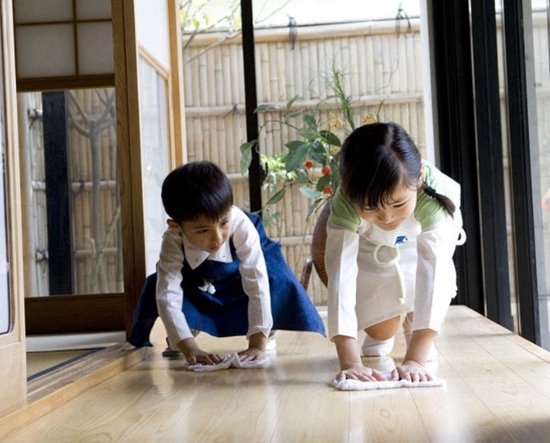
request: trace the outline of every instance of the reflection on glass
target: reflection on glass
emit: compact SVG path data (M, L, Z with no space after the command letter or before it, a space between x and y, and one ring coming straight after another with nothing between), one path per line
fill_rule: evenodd
M113 88L22 94L20 101L20 115L27 130L23 137L22 156L23 169L25 234L27 254L25 275L27 296L40 296L66 294L86 294L123 292L122 254L120 224L120 204L118 182L115 93Z
M537 262L540 309L547 312L540 312L540 317L546 319L550 317L550 228L550 59L549 34L550 12L547 1L537 0L532 0L535 85L537 112L538 152L534 153L538 161L533 163L534 167L538 167L539 171L534 171L533 176L540 177L540 181L533 183L533 188L535 204L540 204L540 208L535 208L534 213L537 217L540 213L540 220L535 220L536 225L542 232L537 232L537 237L542 239L542 245L537 243ZM541 333L544 348L550 349L550 332L547 324L541 323L541 327L545 328Z
M148 274L154 272L160 249L160 244L166 225L166 217L161 200L161 189L162 183L169 170L169 128L167 116L167 93L166 80L144 59L140 58L139 67L139 88L140 110L141 140L144 218L146 250L146 270Z
M6 218L5 207L6 209L6 198L4 178L5 161L4 161L6 149L4 135L4 120L2 83L0 86L0 153L1 157L0 170L0 335L9 332L10 326L10 298L8 281L9 275L9 269L7 249ZM2 66L0 59L0 70Z

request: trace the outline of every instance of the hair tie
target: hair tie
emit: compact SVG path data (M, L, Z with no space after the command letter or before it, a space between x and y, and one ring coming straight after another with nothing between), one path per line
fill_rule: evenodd
M437 193L435 189L429 186L427 186L424 188L424 192L432 199L435 199Z

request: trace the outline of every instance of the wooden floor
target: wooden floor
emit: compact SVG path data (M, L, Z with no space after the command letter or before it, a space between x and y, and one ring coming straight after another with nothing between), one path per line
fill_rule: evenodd
M145 360L114 376L5 438L2 442L282 442L546 442L550 441L550 354L462 306L452 306L437 345L439 352L437 375L447 381L446 387L347 392L335 390L327 383L338 370L334 345L317 334L280 332L277 338L278 350L271 367L266 370L229 370L207 373L194 373L185 369L183 360L168 360L160 355L164 347L164 331L159 323L155 328L155 345ZM217 339L201 334L198 338L202 345L221 354L241 349L245 343L243 338ZM400 335L393 356L397 359L403 352L403 341Z

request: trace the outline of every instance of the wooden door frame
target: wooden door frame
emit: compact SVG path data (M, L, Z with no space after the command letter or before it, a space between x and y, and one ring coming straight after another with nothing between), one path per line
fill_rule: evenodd
M124 261L124 292L112 294L80 294L25 298L27 334L87 332L122 330L129 331L133 314L146 277L146 263L141 170L141 149L138 74L138 63L140 52L136 34L134 1L112 0L112 18L115 66L114 83L117 107L117 135L121 208L122 246ZM183 119L183 93L181 55L181 45L178 2L174 0L166 0L168 7L168 30L170 38L170 70L168 82L170 141L170 159L173 167L185 161L185 133ZM49 82L34 82L38 90L51 90ZM99 85L91 84L80 84L81 87L94 87ZM113 86L102 84L98 87Z
M2 73L1 77L3 90L4 126L3 131L7 150L5 158L6 202L6 222L8 245L10 313L10 329L8 333L0 335L0 352L2 364L0 366L0 379L4 381L0 396L0 412L22 405L26 398L25 328L23 310L23 298L24 294L23 283L22 237L21 220L19 176L17 105L15 71L15 56L12 5L11 0L0 0L1 39Z

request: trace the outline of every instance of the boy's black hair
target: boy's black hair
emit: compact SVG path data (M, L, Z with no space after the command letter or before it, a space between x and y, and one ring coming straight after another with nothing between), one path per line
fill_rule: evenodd
M425 192L431 197L437 199L452 216L455 208L451 200L444 196L436 193L424 183L419 184L422 161L420 153L414 143L406 132L399 124L391 123L376 123L364 125L354 130L346 139L340 153L340 171L343 189L351 202L361 208L367 207L375 209L385 205L397 186L404 185L413 189L419 188Z
M233 203L233 194L231 185L225 173L214 163L206 161L195 161L179 167L169 173L163 182L161 196L165 210L169 217L178 223L195 220L200 217L205 217L213 222L217 221L230 210Z

